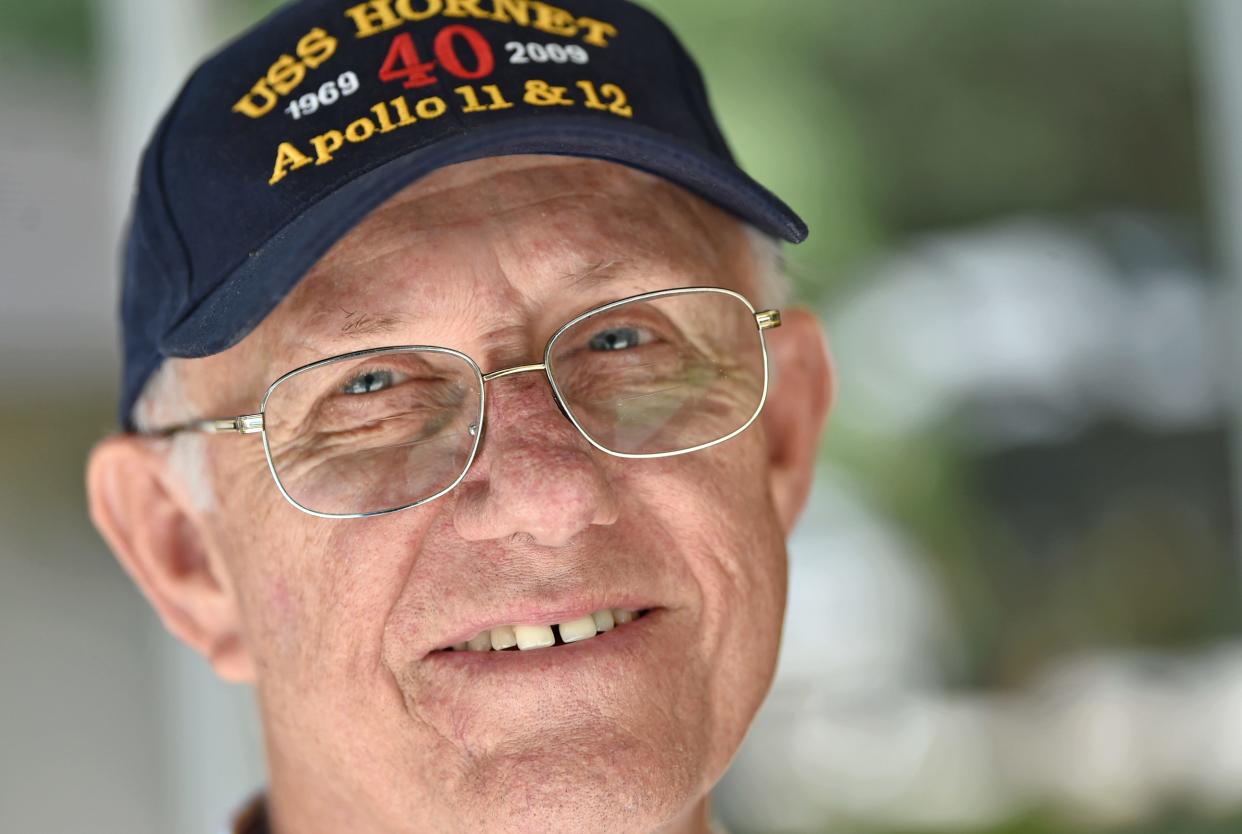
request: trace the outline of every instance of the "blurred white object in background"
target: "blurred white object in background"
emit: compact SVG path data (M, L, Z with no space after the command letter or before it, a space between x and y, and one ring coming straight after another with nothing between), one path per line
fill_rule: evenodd
M806 517L791 541L791 588L785 640L773 692L715 798L723 818L740 830L810 832L892 826L942 832L998 824L1031 807L1044 807L1094 826L1132 823L1152 816L1178 800L1218 811L1242 805L1242 648L1228 643L1190 657L1101 651L1055 663L1025 691L992 693L954 691L941 680L960 652L948 607L917 548L842 475L829 467L818 481ZM832 421L878 441L921 432L986 405L986 418L968 426L979 442L1001 446L1065 438L1098 421L1119 420L1170 430L1219 424L1224 418L1229 384L1215 361L1230 318L1219 291L1183 256L1162 224L1135 215L1108 215L1088 234L1084 227L1026 218L921 239L871 269L854 297L826 318L842 379Z
M993 433L989 440L1002 443L1063 438L1092 422L1111 415L1142 425L1173 429L1219 421L1228 395L1221 367L1213 360L1230 323L1219 293L1154 219L1116 213L1097 217L1093 227L1031 218L1009 219L979 228L921 238L864 272L856 295L829 316L829 329L842 375L837 419L868 433L907 434L961 412L963 406L987 397L990 419L971 429Z
M713 795L718 814L738 831L816 832L898 826L912 830L946 831L998 824L1030 807L1045 807L1086 825L1129 825L1155 815L1175 801L1222 813L1242 802L1242 644L1224 644L1189 655L1154 652L1095 652L1057 662L1023 691L981 694L951 690L936 672L954 663L954 632L936 586L909 545L862 505L840 476L829 472L817 482L810 510L791 542L791 589L785 637L774 687L731 769Z

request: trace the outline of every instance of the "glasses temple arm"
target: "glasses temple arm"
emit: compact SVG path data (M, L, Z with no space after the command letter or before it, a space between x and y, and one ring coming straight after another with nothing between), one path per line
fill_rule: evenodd
M197 420L145 432L143 433L152 436L167 437L184 432L193 432L211 434L221 434L232 433L249 434L262 432L264 427L263 414L242 415L226 418Z

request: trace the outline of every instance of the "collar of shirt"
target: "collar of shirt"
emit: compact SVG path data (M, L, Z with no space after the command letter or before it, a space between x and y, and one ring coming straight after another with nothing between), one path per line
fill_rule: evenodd
M270 834L264 793L260 792L251 798L233 817L230 826L225 830L225 834Z

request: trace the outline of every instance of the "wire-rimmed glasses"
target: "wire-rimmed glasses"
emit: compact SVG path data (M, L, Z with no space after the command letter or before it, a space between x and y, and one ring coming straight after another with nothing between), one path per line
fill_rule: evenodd
M561 326L546 343L542 362L484 373L473 358L455 349L426 345L407 345L361 350L320 360L284 373L266 389L258 413L186 423L157 432L166 435L182 431L261 434L269 470L283 496L301 511L324 518L356 518L376 516L420 506L451 491L469 472L484 434L486 383L509 375L543 371L559 409L593 447L622 458L659 458L692 452L722 443L750 427L763 408L769 384L764 330L781 325L778 310L757 311L742 294L720 287L688 287L639 294L587 310Z

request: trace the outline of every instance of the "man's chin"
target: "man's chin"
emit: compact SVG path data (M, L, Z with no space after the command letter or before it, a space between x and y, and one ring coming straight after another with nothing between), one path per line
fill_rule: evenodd
M515 735L487 755L471 760L453 802L472 809L478 819L468 821L470 831L504 832L616 834L658 830L699 802L707 788L700 745L694 740L663 734L649 736L611 723L583 722L565 730Z
M457 815L463 830L507 832L619 832L658 831L696 806L722 772L735 746L735 728L714 725L718 717L711 701L713 671L698 643L683 636L694 632L681 609L661 609L590 641L523 652L439 652L408 664L401 678L405 707L425 745L429 727L448 780L441 795L448 813Z

